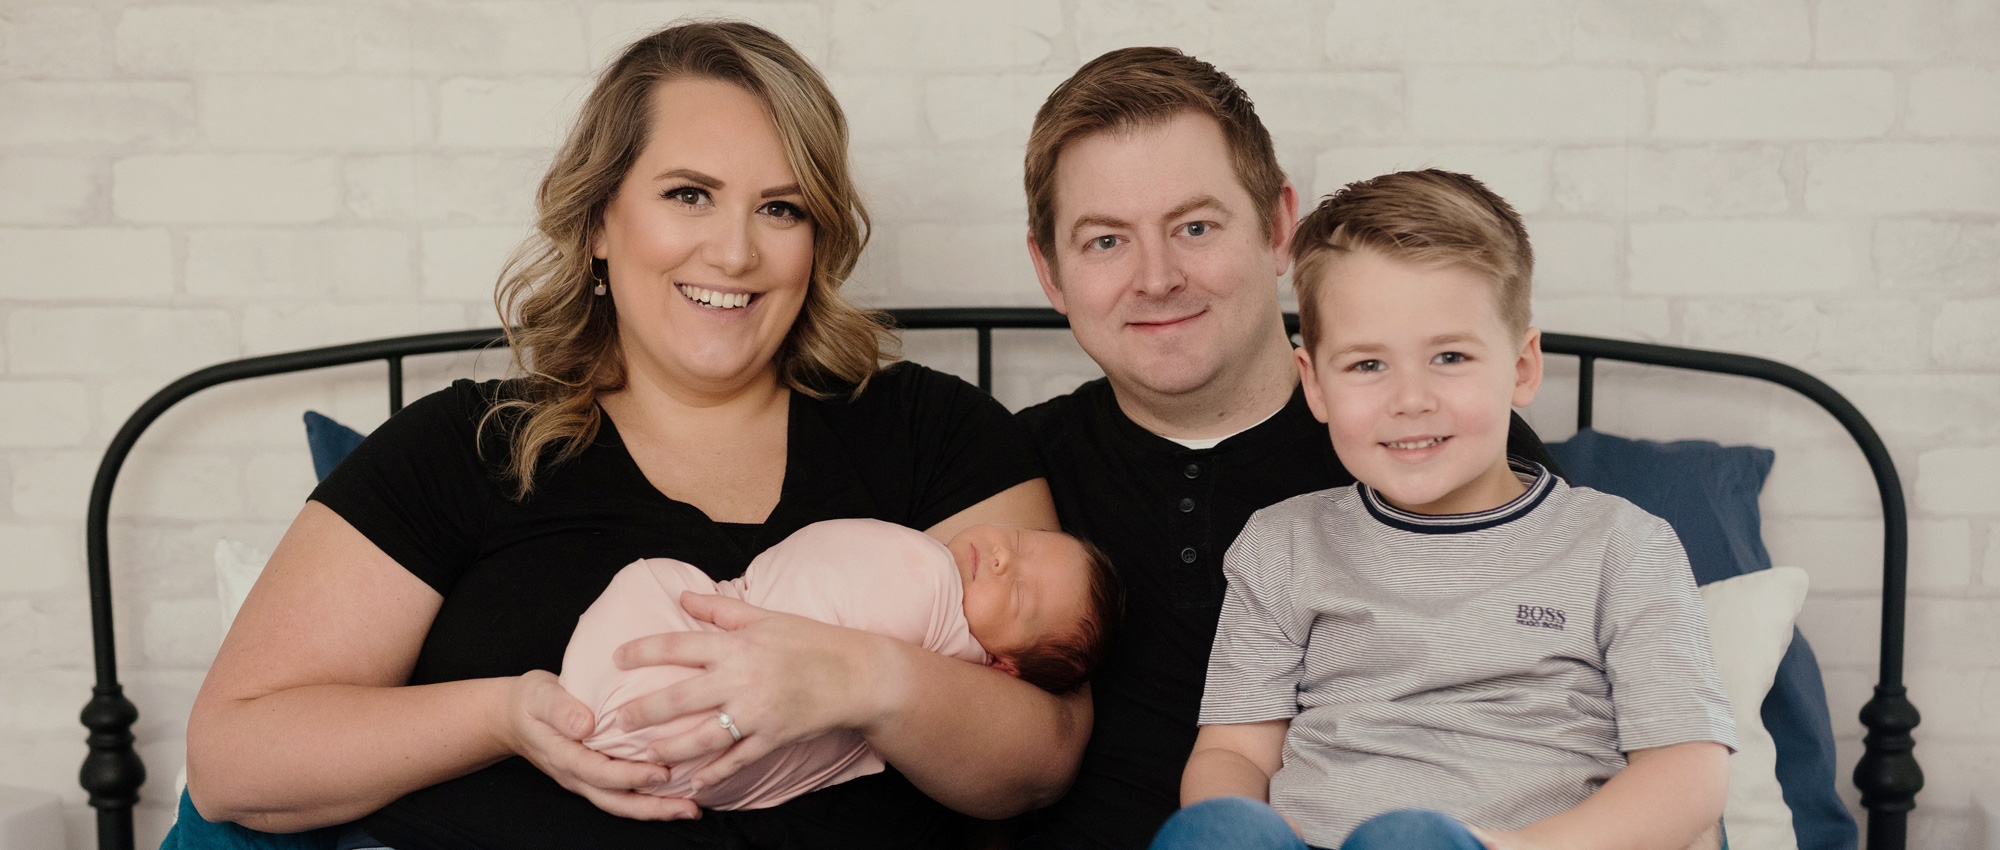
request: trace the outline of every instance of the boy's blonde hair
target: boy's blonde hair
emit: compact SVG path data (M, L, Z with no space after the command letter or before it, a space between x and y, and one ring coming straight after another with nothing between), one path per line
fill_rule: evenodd
M1368 248L1400 261L1424 265L1459 265L1481 272L1493 281L1496 307L1504 324L1519 340L1530 326L1533 253L1520 215L1503 199L1469 175L1433 169L1388 174L1350 184L1328 196L1301 222L1291 247L1303 344L1311 351L1317 343L1321 325L1319 293L1328 264L1337 256Z

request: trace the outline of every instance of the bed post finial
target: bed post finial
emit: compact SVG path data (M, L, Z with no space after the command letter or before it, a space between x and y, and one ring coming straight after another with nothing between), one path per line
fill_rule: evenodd
M98 810L98 844L101 850L130 850L134 842L132 809L138 802L139 792L147 773L133 746L134 738L130 731L138 716L138 710L123 694L119 684L94 686L93 697L81 712L81 721L91 732L87 739L90 750L79 772L79 784L90 793L90 804Z
M1904 687L1877 685L1874 697L1861 709L1860 718L1869 731L1864 740L1865 751L1854 769L1853 781L1861 793L1861 804L1869 813L1867 850L1905 850L1907 813L1914 808L1914 798L1924 785L1923 773L1913 754L1914 740L1910 733L1922 721L1919 712L1907 698Z

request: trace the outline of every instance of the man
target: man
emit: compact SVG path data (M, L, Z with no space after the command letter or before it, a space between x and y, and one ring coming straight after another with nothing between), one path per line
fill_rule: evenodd
M1241 88L1213 66L1168 48L1126 48L1089 62L1051 94L1037 115L1026 158L1030 250L1044 292L1107 377L1020 413L1045 459L1059 514L1067 527L1107 551L1127 585L1127 616L1093 688L1095 727L1074 786L1062 800L1024 823L1023 847L1143 848L1177 806L1180 777L1194 740L1204 678L1225 587L1221 559L1252 512L1293 495L1353 483L1304 401L1277 298L1297 217L1298 197L1278 166L1268 134ZM1516 416L1509 450L1554 467L1539 440Z

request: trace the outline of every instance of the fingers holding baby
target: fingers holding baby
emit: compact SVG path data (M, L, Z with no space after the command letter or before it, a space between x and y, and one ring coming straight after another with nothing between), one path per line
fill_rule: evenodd
M970 662L988 664L1058 693L1080 686L1102 653L1122 600L1108 563L1087 544L1060 533L982 525L966 529L945 546L917 531L870 520L838 520L809 525L759 555L741 577L718 583L687 563L653 558L626 567L582 618L565 657L563 683L599 716L596 731L586 743L609 755L670 765L673 779L660 793L692 796L708 808L758 808L775 805L799 794L882 770L883 764L861 736L897 704L889 637Z

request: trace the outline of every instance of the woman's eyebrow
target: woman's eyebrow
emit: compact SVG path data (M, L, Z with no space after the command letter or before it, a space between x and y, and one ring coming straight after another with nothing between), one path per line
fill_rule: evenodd
M799 184L794 183L765 190L760 195L761 200L800 194L801 192Z
M679 179L686 180L703 188L714 190L722 188L725 184L722 180L691 169L683 168L674 168L659 173L654 179L658 181L673 179Z

